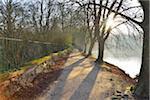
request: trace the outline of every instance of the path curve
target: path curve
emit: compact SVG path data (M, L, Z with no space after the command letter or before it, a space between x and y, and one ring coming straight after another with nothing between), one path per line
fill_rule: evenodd
M39 98L35 100L110 100L110 96L112 96L116 90L116 88L118 89L122 84L116 87L114 82L111 80L109 80L113 78L115 80L114 76L115 77L118 78L115 75L104 71L102 71L100 66L94 63L94 60L96 59L90 58L85 58L81 53L76 51L69 56L69 58L64 66L64 69L61 74L59 78L52 84L48 87L44 93L44 94L39 97L36 98Z

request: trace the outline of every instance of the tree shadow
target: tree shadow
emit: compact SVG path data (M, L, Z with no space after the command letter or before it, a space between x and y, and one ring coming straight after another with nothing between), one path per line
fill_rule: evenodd
M48 96L47 98L51 100L60 100L62 92L63 92L64 88L67 78L72 70L73 70L74 67L76 67L85 60L85 58L81 58L83 59L80 59L72 64L68 66L65 66L67 67L63 70L61 75L58 80L59 83L56 84L56 88L51 92L50 97Z
M90 94L95 83L95 81L97 77L98 73L100 69L99 65L98 64L94 64L94 66L92 67L94 67L91 71L82 82L78 88L71 97L70 100L88 100Z

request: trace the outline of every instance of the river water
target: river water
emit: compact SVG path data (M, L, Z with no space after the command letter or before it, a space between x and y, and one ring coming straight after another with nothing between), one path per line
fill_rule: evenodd
M120 40L121 44L125 44L126 46L127 47L123 46L120 45L119 47L121 48L116 47L118 43L113 43L110 38L109 40L106 41L107 46L105 46L104 55L104 61L108 62L109 63L113 64L117 66L121 69L125 71L125 73L129 74L132 78L136 77L136 75L138 75L140 71L141 66L142 50L142 40L136 40L136 41L132 39L127 39L130 40L129 44L125 43L127 41L125 40ZM94 57L97 57L98 53L98 47L96 42L95 45L93 49L92 53ZM111 45L112 44L114 45ZM131 46L128 46L129 45Z

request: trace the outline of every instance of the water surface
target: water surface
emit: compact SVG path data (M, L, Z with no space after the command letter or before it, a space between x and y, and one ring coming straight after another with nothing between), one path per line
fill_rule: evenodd
M137 76L135 75L138 75L140 71L141 66L142 50L142 46L141 44L143 43L137 44L131 43L132 48L122 47L119 49L115 47L117 46L112 45L114 46L109 46L109 48L105 47L104 54L104 61L108 62L109 63L113 64L117 66L121 69L123 70L133 78ZM98 53L98 47L96 42L95 45L93 49L92 53L94 57L97 57ZM108 44L111 43L112 43L112 42L108 40L107 42ZM121 41L124 42L126 41Z

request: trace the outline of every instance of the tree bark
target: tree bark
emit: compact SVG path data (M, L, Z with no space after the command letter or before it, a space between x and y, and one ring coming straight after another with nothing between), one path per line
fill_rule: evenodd
M94 45L94 41L91 41L91 43L88 51L88 55L89 57L92 53L92 50Z
M141 25L142 29L143 27L144 35L143 46L142 61L141 68L139 76L139 80L134 94L139 98L144 97L144 100L147 99L145 100L149 100L149 1L147 0L140 0L140 2L143 8L145 16L144 14L144 20L142 24Z
M90 43L91 41L90 46L88 51L88 55L86 56L90 56L92 54L92 50L94 46L96 40L95 39L97 38L94 37L93 39L91 36L91 40Z
M101 38L102 39L98 40L98 49L99 49L98 53L98 57L96 61L96 62L101 64L102 62L103 64L103 60L104 50L104 40Z
M39 18L40 31L41 33L43 31L43 27L42 23L43 19L43 0L40 2L40 20Z

